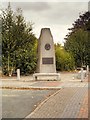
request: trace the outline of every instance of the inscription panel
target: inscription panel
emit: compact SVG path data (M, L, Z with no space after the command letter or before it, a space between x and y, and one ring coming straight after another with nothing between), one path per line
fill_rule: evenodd
M42 58L42 64L53 64L53 57L49 57L51 58Z

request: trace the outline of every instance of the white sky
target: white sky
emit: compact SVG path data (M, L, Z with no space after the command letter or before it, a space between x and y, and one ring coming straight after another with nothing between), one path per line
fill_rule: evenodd
M67 35L68 31L67 29L72 27L72 23L78 18L80 13L83 13L88 10L88 2L89 1L85 0L82 2L81 1L77 2L73 1L75 2L61 2L58 0L52 0L55 2L51 2L51 0L48 1L50 2L44 2L46 1L40 2L22 2L24 1L19 2L15 1L17 2L11 2L11 6L14 10L19 7L23 10L23 15L25 18L27 22L32 21L32 23L34 23L33 27L33 31L37 38L39 38L40 33L41 29L42 28L46 28L46 27L50 28L52 33L53 37L55 43L59 42L59 43L63 44L65 36ZM3 2L2 5L3 8L5 8L7 7L7 3L5 2ZM40 0L36 0L38 1L40 1ZM25 0L27 1L29 0ZM35 1L37 1L35 0L33 0ZM58 1L60 2L57 2Z

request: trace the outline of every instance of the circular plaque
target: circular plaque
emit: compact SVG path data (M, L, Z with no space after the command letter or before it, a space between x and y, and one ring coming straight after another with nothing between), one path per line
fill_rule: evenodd
M51 47L49 43L48 42L45 46L45 48L46 50L50 50Z

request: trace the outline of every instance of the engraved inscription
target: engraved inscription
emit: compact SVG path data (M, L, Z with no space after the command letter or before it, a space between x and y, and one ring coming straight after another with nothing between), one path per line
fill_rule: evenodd
M42 64L53 64L53 57L49 57L51 58L42 58Z

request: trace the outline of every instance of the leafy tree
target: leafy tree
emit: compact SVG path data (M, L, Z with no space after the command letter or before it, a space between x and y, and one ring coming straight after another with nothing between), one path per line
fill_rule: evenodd
M2 34L1 36L2 28L2 23L1 14L0 17L0 69L2 65Z
M74 59L70 53L66 52L64 48L59 44L56 45L55 43L55 47L56 61L56 69L59 70L63 70L61 71L65 70L69 70L67 71L72 70L74 69Z
M2 27L2 62L3 72L4 74L8 74L12 72L12 71L16 71L16 70L18 67L21 71L21 73L25 73L24 74L33 72L35 68L36 64L36 52L37 40L35 36L32 31L32 25L31 23L29 24L26 23L22 14L22 10L19 8L16 13L13 12L11 8L10 3L8 7L4 12L3 10L2 22L3 20Z
M13 12L10 7L10 6L9 4L8 9L5 10L7 11L3 11L2 24L2 62L3 60L2 65L5 70L6 73L8 71L9 72L11 64L12 64L11 61L11 56L10 58L11 54L10 49L11 51L10 47L11 49L11 44L10 44L12 40L12 28L14 23L13 18Z
M79 17L73 24L73 28L68 29L72 31L67 35L65 39L66 39L66 41L64 45L64 47L67 51L72 53L75 59L75 62L76 66L80 66L80 67L84 65L88 65L86 64L90 65L90 39L89 35L90 25L90 12L88 12L84 13L85 14L79 16Z

